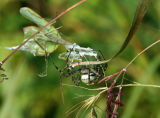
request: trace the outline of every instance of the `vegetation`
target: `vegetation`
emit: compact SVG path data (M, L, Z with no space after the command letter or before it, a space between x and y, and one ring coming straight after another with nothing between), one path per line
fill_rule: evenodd
M79 106L73 107L73 106L84 101L83 111L85 111L84 106L89 104L93 100L97 100L97 99L94 95L100 95L101 92L94 90L96 86L91 86L87 90L81 87L74 86L72 82L71 78L63 78L63 82L65 85L63 88L65 104L62 103L59 83L59 74L52 63L53 60L59 68L63 68L66 63L65 61L58 58L58 55L64 51L64 46L60 45L56 51L54 47L51 48L53 52L51 55L52 59L48 59L48 75L41 79L38 74L45 71L45 58L34 56L32 54L21 51L19 51L12 56L2 67L6 70L3 76L7 75L9 79L0 84L0 118L49 118L54 117L58 118L65 117L73 117L78 116L82 118L91 113L95 116L102 117L106 117L106 95L102 95L96 104L96 108L91 109L91 111L81 112L76 111L71 114L72 109L68 113L64 113L72 107L75 109ZM101 50L106 59L111 58L119 49L123 43L131 25L135 10L139 0L134 1L126 0L122 1L118 0L107 1L103 0L99 0L89 1L89 0L56 21L54 27L63 27L58 30L62 37L67 41L75 43L83 47L90 47L95 50ZM127 118L134 117L138 118L147 117L155 117L159 118L160 116L159 97L160 99L159 90L160 77L159 66L160 57L159 52L159 45L156 45L138 58L129 66L127 66L127 70L123 85L123 90L121 96L121 100L123 107L119 107L118 112L118 117ZM61 12L76 2L77 1L54 0L42 1L38 0L30 1L13 1L10 0L6 1L0 2L0 47L12 47L20 44L24 40L22 28L26 26L36 25L27 20L19 14L19 9L24 6L32 8L44 17L54 18ZM108 76L121 71L139 52L159 39L159 24L160 2L156 0L151 2L147 12L137 32L132 41L121 55L117 57L109 63L106 73L106 76ZM3 60L11 51L1 48L0 51L0 60ZM117 79L117 87L121 87L122 80ZM82 84L81 86L88 88L87 85Z

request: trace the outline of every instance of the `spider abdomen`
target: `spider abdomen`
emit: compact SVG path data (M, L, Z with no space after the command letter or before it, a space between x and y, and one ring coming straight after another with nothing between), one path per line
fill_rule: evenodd
M97 78L95 71L94 72L89 69L85 69L83 70L82 68L81 73L81 81L86 84L90 84L94 83Z
M91 76L90 74L90 76L86 74L87 75L81 75L81 81L86 84L92 83L95 79L96 81L96 76Z

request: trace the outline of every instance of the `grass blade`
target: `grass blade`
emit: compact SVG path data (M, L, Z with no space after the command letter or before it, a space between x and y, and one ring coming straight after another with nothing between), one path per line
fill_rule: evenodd
M132 24L132 25L128 34L123 44L120 49L112 58L112 59L119 55L127 46L128 44L131 40L133 36L137 30L146 12L149 4L149 0L140 0L140 1L137 7L134 17Z

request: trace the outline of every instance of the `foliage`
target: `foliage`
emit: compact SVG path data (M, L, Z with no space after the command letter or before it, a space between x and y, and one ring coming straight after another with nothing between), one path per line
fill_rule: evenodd
M31 54L22 52L17 52L4 67L8 76L9 80L3 82L0 88L0 104L0 118L47 118L55 117L57 118L66 116L65 111L66 111L80 101L85 99L84 96L75 99L75 95L79 94L86 95L92 95L96 93L96 91L89 91L78 88L64 86L65 105L62 104L59 87L59 76L57 72L50 61L48 65L48 76L43 79L41 79L35 74L44 69L44 62L43 57L33 57ZM108 1L104 0L88 0L86 3L66 15L56 22L55 27L64 26L58 31L63 32L63 37L71 42L75 42L81 46L86 47L90 47L93 49L102 51L106 58L111 57L120 47L126 35L132 20L133 15L138 2L138 0L134 1L124 0L125 1L117 0ZM42 1L13 1L9 0L6 2L0 2L0 37L1 41L0 46L3 47L7 46L11 47L20 44L23 40L23 32L21 31L22 27L32 25L32 22L28 21L19 14L19 9L23 6L32 6L32 9L38 10L43 17L47 16L51 18L56 16L58 12L62 11L75 2L63 0L59 1L54 0ZM129 63L130 60L139 52L150 44L158 39L160 34L158 30L160 26L160 21L159 17L160 11L160 1L156 0L151 2L151 4L142 24L128 48L124 51L122 55L113 60L109 65L106 76L118 71ZM127 118L132 117L140 118L145 117L160 117L159 98L160 100L159 89L146 87L146 88L139 87L131 88L127 87L123 89L122 100L125 106L120 109L121 117ZM159 65L159 45L151 49L139 58L128 68L126 82L131 83L137 82L143 84L149 83L150 84L160 84L159 76L160 78ZM57 58L59 54L64 51L62 45L60 48L51 55L54 61L63 68L62 61ZM102 98L102 100L97 102L101 109L97 114L104 116L103 112L105 111L105 98ZM9 54L9 51L0 48L0 61ZM63 83L72 84L71 79L67 79L63 78ZM74 113L69 117L75 117Z

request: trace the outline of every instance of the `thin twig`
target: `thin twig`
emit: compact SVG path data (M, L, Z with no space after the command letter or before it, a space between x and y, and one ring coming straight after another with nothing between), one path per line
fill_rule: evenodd
M126 70L136 59L146 51L152 47L160 42L160 40L157 40L157 41L153 43L147 47L135 56L129 63L125 68Z
M149 87L156 88L160 88L160 85L156 85L146 84L123 84L122 87L134 87L132 86L137 87ZM114 87L120 87L120 85L116 86Z
M71 85L67 84L61 84L64 86L68 86L72 87L79 88L91 91L99 91L104 90L109 87L103 87L92 89L87 88L80 86Z
M121 74L121 73L126 71L126 69L123 69L118 72L112 75L106 77L102 79L98 82L98 84L105 81L109 80L120 74Z

